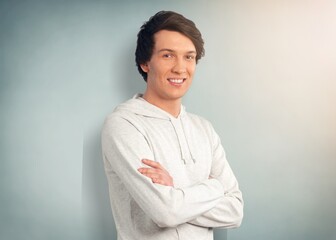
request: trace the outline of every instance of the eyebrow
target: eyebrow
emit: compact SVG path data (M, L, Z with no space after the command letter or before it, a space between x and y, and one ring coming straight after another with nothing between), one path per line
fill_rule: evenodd
M165 48L164 49L161 49L157 52L160 52L158 53L167 51L170 52L177 52L171 49ZM192 53L193 54L197 54L197 52L193 50L189 51L188 51L185 53L191 54Z

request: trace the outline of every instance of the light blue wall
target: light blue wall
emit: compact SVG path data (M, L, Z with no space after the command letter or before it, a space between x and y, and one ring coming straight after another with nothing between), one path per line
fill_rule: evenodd
M25 239L95 239L99 240L116 239L100 152L99 134L104 117L119 103L144 90L145 84L136 70L133 58L137 31L142 23L157 11L164 9L177 11L194 20L204 35L207 56L200 61L193 86L184 101L189 111L197 113L211 120L221 137L230 162L243 190L245 202L245 219L240 229L216 232L216 240L254 239L267 240L285 239L326 240L336 239L336 208L334 199L336 195L336 69L336 2L331 0L291 1L242 0L232 1L158 1L6 1L0 1L0 239L20 240Z

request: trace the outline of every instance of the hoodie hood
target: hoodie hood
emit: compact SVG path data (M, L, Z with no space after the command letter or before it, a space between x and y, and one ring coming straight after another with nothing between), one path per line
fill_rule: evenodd
M117 110L123 110L130 111L138 115L144 116L145 117L149 117L167 120L173 118L177 119L167 112L152 104L148 102L144 99L142 94L135 94L133 98L122 104L117 107ZM177 118L181 117L180 116L185 114L185 109L183 105L181 105L181 108L179 116Z
M151 118L160 119L164 121L169 121L176 135L181 154L181 159L186 165L189 158L195 163L196 159L195 158L192 150L192 146L190 142L192 138L186 134L188 133L187 128L188 124L187 123L188 119L185 108L182 104L179 116L177 118L173 116L167 112L152 104L148 102L142 98L143 94L136 94L133 98L122 104L117 107L115 111L128 111L140 116Z

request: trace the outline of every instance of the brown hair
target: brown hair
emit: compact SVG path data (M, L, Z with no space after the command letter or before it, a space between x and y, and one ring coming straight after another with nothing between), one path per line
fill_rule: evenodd
M175 12L169 11L160 11L153 16L146 22L142 25L139 32L137 36L137 44L135 54L135 59L138 70L146 82L147 80L147 73L142 70L140 65L145 63L149 61L152 55L154 46L154 34L161 30L169 30L178 32L184 35L190 39L193 43L196 49L196 64L204 54L204 42L202 36L200 32L192 21L186 18L182 15Z

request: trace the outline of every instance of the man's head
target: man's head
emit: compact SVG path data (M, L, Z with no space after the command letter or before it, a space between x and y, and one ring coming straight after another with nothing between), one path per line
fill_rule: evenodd
M138 69L140 73L143 77L146 82L147 80L147 74L141 67L141 65L146 63L152 58L153 51L155 44L155 40L154 35L158 32L162 30L166 30L178 32L190 39L194 45L196 50L196 63L204 54L204 43L200 32L192 21L186 18L180 14L170 11L160 11L150 18L147 22L143 24L138 34L137 45L135 54L136 62Z

